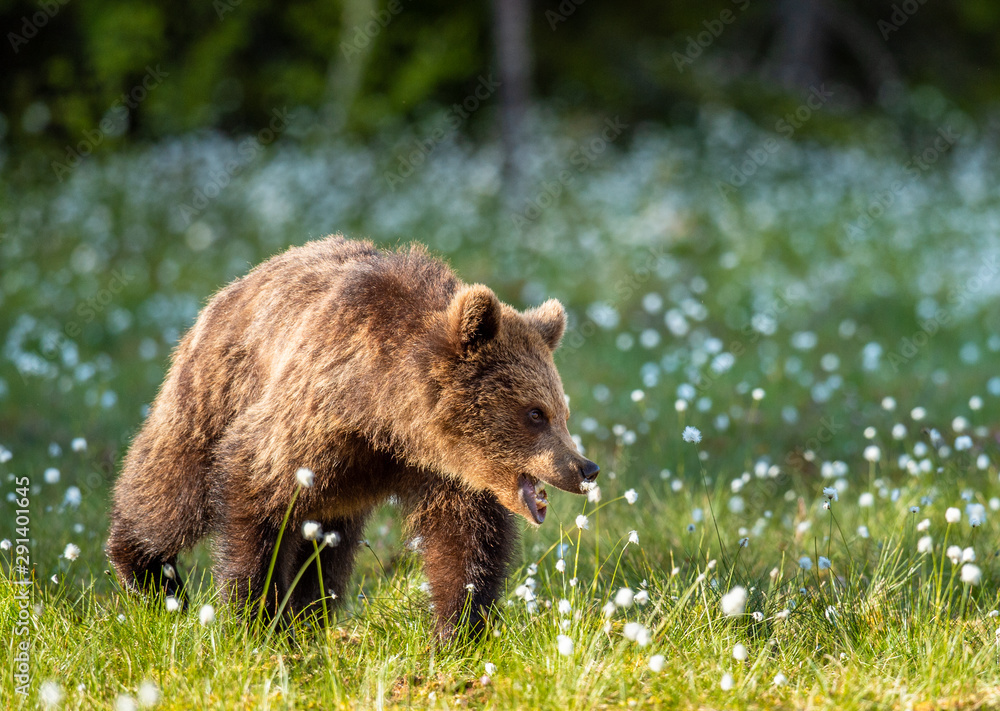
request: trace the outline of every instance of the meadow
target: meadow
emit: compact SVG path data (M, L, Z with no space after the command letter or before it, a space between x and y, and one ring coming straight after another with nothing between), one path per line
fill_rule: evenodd
M790 140L735 113L708 106L688 129L633 125L604 141L606 122L535 117L520 190L503 192L499 148L452 135L428 144L433 122L360 143L322 133L306 111L294 113L279 142L197 134L80 162L63 180L3 172L0 187L0 603L3 706L13 708L490 708L585 709L598 708L986 708L1000 706L1000 567L997 560L1000 448L1000 148L992 125L932 101L919 106L927 121L905 138L874 119L839 140ZM570 325L557 359L572 409L571 432L603 472L588 498L555 492L545 525L524 531L506 596L483 638L436 645L419 560L407 547L391 506L371 524L352 588L329 629L298 619L288 635L247 624L215 595L206 545L181 561L194 589L188 610L122 595L108 574L104 550L110 485L165 371L171 349L212 292L279 250L336 231L385 245L422 241L469 282L485 282L519 309L556 296L569 309ZM30 575L18 569L18 538L29 539ZM18 655L27 655L27 696L18 693Z

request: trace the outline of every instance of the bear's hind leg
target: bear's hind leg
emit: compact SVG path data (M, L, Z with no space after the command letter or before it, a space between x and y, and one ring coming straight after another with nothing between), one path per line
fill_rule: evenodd
M513 516L490 492L472 492L451 481L441 480L424 492L421 498L411 503L410 528L421 537L426 572L431 588L435 609L437 634L442 640L452 637L457 629L465 628L474 634L482 632L489 609L497 600L505 580L517 534Z
M149 553L147 541L141 540L134 534L133 528L118 519L112 526L107 545L107 553L122 585L125 589L137 592L151 592L161 590L168 596L174 596L184 601L184 587L178 571L176 554Z
M264 607L269 616L273 616L284 598L299 541L295 539L299 532L289 527L282 536L282 545L268 584L267 579L280 524L276 525L269 520L254 517L250 511L239 512L235 506L219 518L215 549L214 576L225 597L252 616L257 615L258 605L268 586Z
M308 610L322 614L321 600L325 594L328 609L343 600L345 596L358 549L362 538L367 514L354 517L333 519L322 523L325 536L335 532L340 537L337 544L324 546L319 555L319 571L316 566L316 561L311 562L302 575L292 594L292 606L295 614ZM293 572L293 578L313 555L315 551L312 541L302 541ZM321 570L323 578L323 587L321 591L319 579ZM316 544L323 545L321 538Z

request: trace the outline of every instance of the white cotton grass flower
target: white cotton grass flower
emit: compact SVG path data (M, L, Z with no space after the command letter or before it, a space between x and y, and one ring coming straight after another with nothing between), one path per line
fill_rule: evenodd
M748 657L748 651L745 645L741 643L737 643L733 648L732 653L733 658L741 662L746 661Z
M698 443L702 440L702 435L699 429L692 426L686 426L682 434L683 441L690 443Z
M572 639L565 635L561 634L557 636L557 649L559 654L563 656L572 656L574 648L574 643Z
M881 407L885 410L889 412L896 410L896 401L892 396L887 396L882 399L881 403Z
M577 528L581 530L585 530L589 529L590 522L588 516L581 514L576 517L575 521Z
M560 615L568 615L572 610L572 605L569 600L564 598L560 600L558 604L557 609Z
M614 602L610 601L604 605L602 609L602 614L605 618L609 618L613 617L617 610L617 607Z
M154 681L147 679L141 683L137 691L137 699L140 706L148 708L155 706L160 702L160 692L158 686Z
M43 707L47 709L56 708L61 704L64 697L63 691L60 685L56 681L48 680L39 685L38 698Z
M732 674L728 672L724 673L720 682L720 688L724 691L730 691L734 686L734 680Z
M962 566L960 574L960 578L963 583L973 586L976 586L980 584L982 576L982 571L978 566L971 563L967 563Z
M588 502L597 504L601 501L602 495L600 487L596 485L592 485L587 492L587 496Z
M818 556L818 566L819 570L827 570L831 568L831 563L830 559L824 556Z
M45 470L43 475L44 481L48 484L55 484L59 482L61 478L61 474L58 468L50 467Z
M929 518L925 518L918 523L916 528L918 532L923 532L929 530L930 526L931 526L931 522Z
M804 570L807 571L811 570L813 563L810 557L806 556L802 556L798 561L799 567Z
M67 560L71 561L75 561L79 557L81 550L77 545L72 543L68 543L65 548L63 553L63 557Z
M71 447L72 451L78 453L86 451L88 445L87 440L83 437L75 437L71 442Z
M490 662L485 662L484 666L484 670L487 675L491 677L495 676L497 671L497 667L494 663Z
M299 485L305 488L310 488L314 485L315 477L314 473L310 468L302 467L296 471L296 479Z
M963 548L961 559L963 563L975 562L976 558L976 554L974 548L970 547Z
M555 568L559 573L565 573L566 568L566 564L565 559L561 558L556 561Z
M926 409L918 406L912 409L910 413L911 418L915 421L919 421L923 420L926 416Z
M859 496L858 503L859 507L865 508L874 506L874 495L869 492L864 492Z
M214 624L216 617L214 605L206 604L199 609L199 620L202 626L209 626Z
M773 682L774 686L784 686L788 683L788 679L786 675L782 672L778 672L775 676Z
M972 439L967 435L961 435L955 439L954 445L955 451L965 451L971 449L973 445Z
M881 457L881 449L876 445L868 445L863 452L864 459L872 463L878 462Z
M766 394L763 388L757 387L751 392L751 396L753 400L758 402L764 399Z
M665 656L661 654L657 654L652 656L648 662L648 666L651 671L655 673L660 673L663 669L665 665Z
M4 539L0 540L0 550L6 551L10 550L12 546L12 542L8 539Z
M165 607L167 612L177 612L180 608L180 603L177 597L171 595L165 598Z
M649 594L647 590L641 590L634 595L634 602L639 605L644 605L648 603L649 599Z
M137 706L136 701L130 695L122 694L116 698L114 707L115 711L137 711Z
M947 523L951 524L958 523L961 519L961 511L957 508L953 507L949 507L946 511L945 515L945 519Z
M624 497L629 505L634 505L638 499L638 495L635 489L630 489L625 492Z
M917 549L918 553L931 553L933 550L933 538L929 535L925 535L919 539L917 545Z
M896 440L900 440L904 439L907 435L907 430L906 426L902 423L898 423L893 426L891 431L892 437Z
M639 538L637 530L631 530L628 535L628 541L630 544L639 545Z
M747 592L745 588L741 586L734 586L729 592L722 596L720 603L724 615L728 617L743 615L747 602Z
M626 609L632 606L634 599L634 593L629 587L623 587L618 590L614 600L615 605L620 608Z
M302 534L304 539L311 541L317 540L322 534L322 528L320 522L309 520L302 523Z
M962 548L957 545L950 545L946 550L945 554L951 561L954 566L960 563L962 558Z
M645 626L637 622L627 622L623 629L623 636L627 639L635 642L641 647L647 646L651 640L651 633Z
M73 508L78 508L82 502L82 493L78 486L71 486L67 488L64 496L63 503L65 506L69 506Z
M833 487L825 487L823 490L823 496L831 502L835 502L839 500L839 494L837 489Z
M323 534L323 543L328 547L335 547L339 545L342 539L341 535L336 531L331 531Z

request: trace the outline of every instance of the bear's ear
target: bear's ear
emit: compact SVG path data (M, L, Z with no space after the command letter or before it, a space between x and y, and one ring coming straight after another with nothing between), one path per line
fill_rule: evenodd
M555 351L559 345L564 333L566 325L566 313L560 302L555 299L550 299L537 307L524 313L524 317L541 335L550 350Z
M449 325L462 351L467 352L475 350L494 338L499 330L501 314L501 305L495 294L485 286L476 284L463 287L456 292L448 309L448 319Z

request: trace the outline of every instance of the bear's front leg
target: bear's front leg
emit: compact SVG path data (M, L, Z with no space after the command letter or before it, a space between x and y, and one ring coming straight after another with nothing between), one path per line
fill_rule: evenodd
M440 480L426 487L417 500L412 502L413 510L410 517L410 529L423 540L421 545L435 609L437 635L444 640L452 637L458 628L466 628L474 634L482 631L489 609L497 599L505 580L517 534L513 515L490 492L472 492L453 482Z

